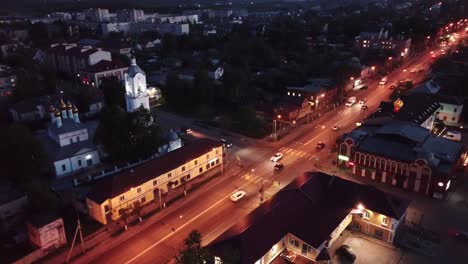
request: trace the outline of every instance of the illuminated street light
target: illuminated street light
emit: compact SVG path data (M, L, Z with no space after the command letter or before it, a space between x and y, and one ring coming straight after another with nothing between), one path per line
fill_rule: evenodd
M392 57L388 57L388 60L392 60Z
M425 37L428 39L430 39L430 36Z
M407 72L407 69L404 69L403 72Z
M323 92L321 95L322 99L325 95Z
M400 55L403 57L404 57L405 53L403 52L402 51Z
M357 209L360 210L364 210L365 209L363 205L360 203L357 205Z
M281 119L282 117L279 113L277 116L278 119Z
M354 81L354 77L350 77L351 82L353 79Z
M438 186L441 187L445 186L444 185L443 182L438 182Z
M377 68L375 66L371 66L371 70L373 71Z

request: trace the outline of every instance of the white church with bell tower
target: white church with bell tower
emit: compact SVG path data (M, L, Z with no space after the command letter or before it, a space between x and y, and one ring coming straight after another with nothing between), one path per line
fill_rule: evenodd
M142 106L147 109L149 109L149 97L147 89L146 79L146 75L144 71L136 64L136 59L133 57L131 60L130 67L129 67L124 79L126 92L126 108L127 112L133 112L137 109Z

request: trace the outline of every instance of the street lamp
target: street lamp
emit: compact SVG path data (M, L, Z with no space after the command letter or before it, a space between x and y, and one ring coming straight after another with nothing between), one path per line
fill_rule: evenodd
M376 67L375 66L371 66L371 70L374 71L375 71Z
M276 143L277 139L277 120L280 120L282 118L281 114L279 114L275 117L277 118L273 118L273 128L274 140Z

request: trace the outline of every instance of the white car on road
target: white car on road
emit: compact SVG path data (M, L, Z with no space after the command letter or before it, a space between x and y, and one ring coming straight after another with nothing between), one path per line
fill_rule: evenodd
M281 152L279 152L275 154L269 159L273 162L277 162L282 159L283 155Z
M231 201L236 202L243 198L246 194L246 192L241 190L234 192L230 197Z
M340 125L336 125L331 128L333 129L331 130L336 131L340 129Z

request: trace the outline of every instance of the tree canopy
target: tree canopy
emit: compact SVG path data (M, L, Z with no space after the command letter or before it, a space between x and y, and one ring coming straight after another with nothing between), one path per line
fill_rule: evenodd
M113 106L118 106L124 108L125 106L125 88L124 88L122 83L117 77L113 76L112 77L104 78L101 81L100 89L103 91L104 97L106 104L106 105Z
M111 159L118 162L123 161L131 161L146 158L155 153L157 149L162 143L162 137L159 128L154 122L149 110L143 107L138 108L135 112L128 113L118 106L114 105L108 105L100 112L100 122L95 134L95 142L100 143L104 146L105 151L109 154Z
M188 234L188 236L185 241L185 248L179 252L179 254L176 258L176 264L214 264L214 259L205 248L202 248L201 243L201 235L198 231L194 230Z

